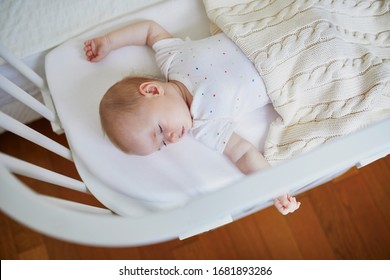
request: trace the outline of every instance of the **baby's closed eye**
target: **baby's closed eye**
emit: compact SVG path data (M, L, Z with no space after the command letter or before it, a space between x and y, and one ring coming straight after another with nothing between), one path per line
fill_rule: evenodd
M162 125L158 125L160 130L160 134L163 135L164 132L161 126ZM162 139L162 144L165 146L167 146L166 142L163 140Z

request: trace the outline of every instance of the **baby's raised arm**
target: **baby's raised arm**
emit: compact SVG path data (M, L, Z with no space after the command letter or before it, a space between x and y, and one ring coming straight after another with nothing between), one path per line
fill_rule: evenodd
M105 57L112 51L128 45L144 45L153 46L154 43L162 39L169 38L173 36L161 26L152 20L145 20L136 23L130 24L119 29L111 32L103 36L98 37L85 41L84 46L84 50L87 60L93 62L97 62Z
M224 153L244 174L249 174L269 167L269 164L264 157L253 145L243 138L238 135L233 133L226 146ZM278 211L284 215L295 211L300 206L300 202L296 201L295 197L291 197L291 196L287 194L279 197L274 200L274 204Z

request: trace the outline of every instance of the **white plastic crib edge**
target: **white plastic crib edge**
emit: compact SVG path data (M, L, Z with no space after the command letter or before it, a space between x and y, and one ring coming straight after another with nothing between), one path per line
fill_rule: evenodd
M209 224L239 212L260 201L267 201L281 194L309 183L316 179L349 167L374 154L390 153L390 118L379 123L338 140L320 147L306 154L284 163L278 166L247 177L235 184L194 200L182 207L165 211L147 213L141 217L124 217L109 215L97 215L70 210L45 201L26 187L4 168L0 165L0 209L18 221L36 230L57 238L78 243L103 246L137 246L155 243L183 236Z

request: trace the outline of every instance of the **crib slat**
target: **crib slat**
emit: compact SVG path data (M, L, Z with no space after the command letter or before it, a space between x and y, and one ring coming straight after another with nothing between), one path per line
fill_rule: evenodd
M0 57L4 58L7 62L17 70L40 89L45 105L41 103L4 77L0 75L0 87L16 98L24 104L28 106L35 111L47 119L51 121L52 128L54 132L59 133L63 132L60 122L56 114L56 111L52 99L45 80L41 77L22 61L6 49L0 45Z
M0 111L0 127L22 137L55 153L71 161L72 159L71 151L67 148L58 143L42 134L32 129L26 125L16 120L4 113Z
M20 72L23 75L36 85L38 88L42 89L44 88L46 84L44 80L37 74L32 70L25 64L11 53L3 47L0 46L0 57L1 57Z
M68 200L66 200L59 198L45 195L41 195L39 196L50 202L64 207L68 209L72 209L78 211L86 213L98 214L107 215L115 215L111 210L104 208L97 207Z
M64 187L82 192L89 193L85 184L82 182L55 172L46 169L27 162L8 155L0 152L0 163L10 170L12 172L21 175L36 179L41 181L46 182Z
M54 112L53 112L40 102L23 90L10 81L6 78L4 76L0 75L0 88L7 92L15 98L35 111L48 120L52 122L56 122L56 116Z

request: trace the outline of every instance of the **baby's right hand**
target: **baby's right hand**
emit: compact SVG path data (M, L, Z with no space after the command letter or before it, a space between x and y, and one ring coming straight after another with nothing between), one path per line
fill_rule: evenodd
M84 42L84 50L87 60L91 62L97 62L101 60L109 54L111 50L110 44L107 37L105 36L101 36L103 37L98 37Z
M293 212L299 208L301 204L300 202L297 202L295 197L292 197L288 194L281 196L274 200L274 204L275 206L281 214L285 215Z

